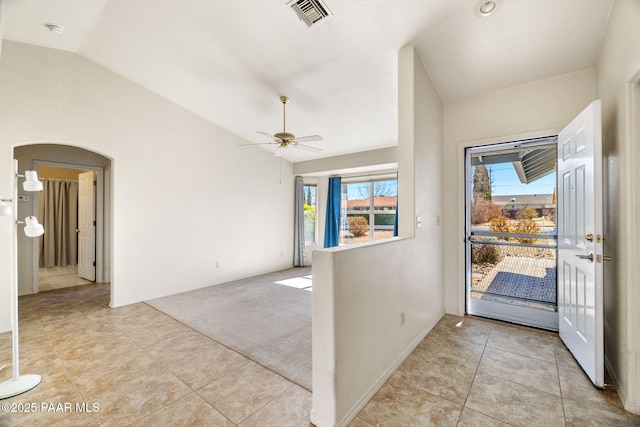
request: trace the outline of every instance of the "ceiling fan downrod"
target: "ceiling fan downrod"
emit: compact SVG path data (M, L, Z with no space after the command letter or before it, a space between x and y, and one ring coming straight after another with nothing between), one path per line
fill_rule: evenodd
M283 105L283 131L275 134L274 136L282 141L281 146L284 147L288 145L293 141L295 137L293 134L286 132L286 105L290 99L285 96L280 96L280 99Z

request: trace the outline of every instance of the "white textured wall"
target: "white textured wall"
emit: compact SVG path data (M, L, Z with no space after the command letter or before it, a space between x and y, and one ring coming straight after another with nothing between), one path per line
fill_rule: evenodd
M489 93L464 101L444 105L444 124L445 139L444 158L444 226L445 236L445 258L446 312L461 315L465 314L464 213L464 147L508 141L556 134L595 99L595 74L593 68Z
M412 46L401 50L399 57L400 117L410 116L416 119L400 120L399 141L399 211L409 211L400 227L409 235L416 215L423 216L423 227L415 230L415 236L348 247L332 248L314 252L313 353L313 399L312 422L319 426L346 425L357 413L387 378L444 314L443 265L443 232L438 219L441 215L442 185L442 103ZM410 151L414 156L403 155L402 150ZM404 313L405 323L401 324L401 313Z
M117 306L292 266L293 216L293 182L290 163L283 161L283 181L280 185L278 161L265 150L236 147L246 141L76 54L12 42L4 41L0 69L0 194L10 194L12 147L30 142L58 142L94 151L112 159L112 305ZM9 327L10 245L0 245L0 331ZM10 222L2 220L0 224L0 242L10 242ZM215 269L215 260L220 260L223 268Z
M603 124L603 146L605 185L605 228L604 253L614 258L613 262L605 264L605 343L607 364L618 386L618 391L625 408L640 414L640 290L640 268L638 263L640 223L638 212L640 201L640 174L637 169L640 162L640 126L633 140L628 132L631 118L640 125L640 109L629 117L627 102L630 83L640 78L640 4L637 0L615 0L596 70L596 95L602 102ZM636 93L640 93L640 88L636 87Z

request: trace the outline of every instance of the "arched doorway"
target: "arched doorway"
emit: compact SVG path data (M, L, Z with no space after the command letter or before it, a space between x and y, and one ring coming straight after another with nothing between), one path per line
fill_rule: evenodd
M18 160L19 172L30 168L38 171L42 178L42 174L39 169L43 170L50 180L64 179L64 174L57 178L54 171L72 173L76 171L91 171L95 179L96 198L95 207L95 260L95 276L88 279L97 282L110 282L110 239L111 159L94 152L81 148L68 145L38 143L14 147L14 158ZM42 239L29 239L18 237L18 287L19 295L36 293L41 290L39 286L41 266L51 266L51 258L46 264L42 262L44 249ZM67 279L69 285L90 283L86 280L80 280L77 274L78 257L71 252L57 266L62 274L52 282L62 287ZM35 215L42 215L44 200L40 194L23 197L19 195L18 212L20 216ZM53 230L48 234L45 227L45 233L50 239L54 235ZM49 228L58 226L51 223ZM77 226L72 230L74 234ZM66 178L69 182L74 180ZM74 273L68 275L63 273Z

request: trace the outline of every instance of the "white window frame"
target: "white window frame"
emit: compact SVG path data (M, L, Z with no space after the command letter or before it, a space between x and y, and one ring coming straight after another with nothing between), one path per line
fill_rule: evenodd
M314 228L314 241L306 241L306 211L304 212L305 224L305 230L304 237L305 237L304 241L305 245L318 245L318 233L319 223L318 218L319 214L318 199L318 182L303 182L304 194L303 207L306 202L306 187L315 187L315 215L316 213Z
M342 178L342 186L353 184L362 184L369 183L370 204L369 207L369 242L374 241L375 233L373 229L375 225L374 196L374 185L376 182L391 181L395 180L396 184L396 198L397 196L397 188L398 180L397 173L388 174L378 175L374 177L369 177L357 176L346 178ZM346 243L340 242L339 245L344 246L352 245L358 243ZM339 223L343 223L342 217ZM344 193L344 188L342 190ZM346 216L346 209L345 214ZM397 217L397 210L396 215Z

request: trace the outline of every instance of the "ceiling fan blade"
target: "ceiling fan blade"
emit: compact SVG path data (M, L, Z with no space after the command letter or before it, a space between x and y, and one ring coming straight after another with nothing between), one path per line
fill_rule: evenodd
M294 143L293 146L307 151L315 153L319 153L323 152L323 150L315 147L309 146L304 144Z
M257 133L262 135L274 141L274 143L279 144L280 144L284 141L281 138L274 135L268 134L270 133L262 132L258 131Z
M268 138L274 140L272 139L276 139L275 136L272 135L268 133L264 132L261 132L259 131L255 133L257 133L263 135Z
M268 143L256 143L242 144L237 146L240 147L253 146L268 145L280 145L274 142L270 142Z
M293 140L296 142L300 142L304 143L311 142L320 142L324 140L320 135L308 135L310 136L297 137Z

